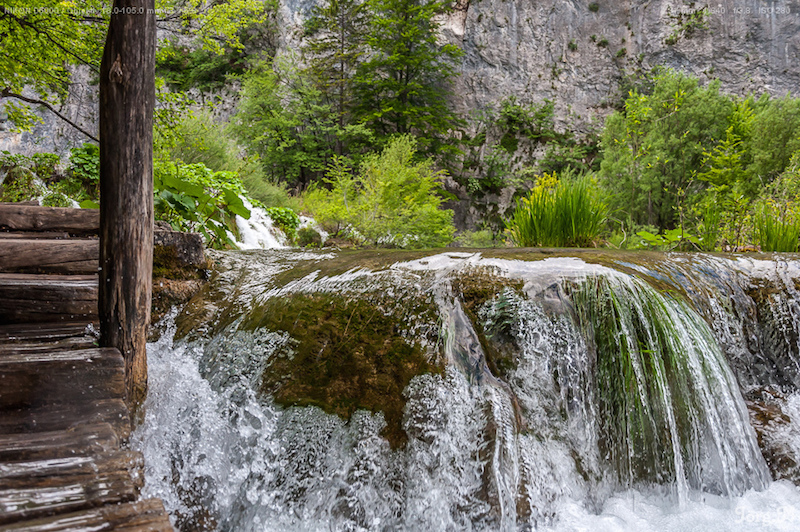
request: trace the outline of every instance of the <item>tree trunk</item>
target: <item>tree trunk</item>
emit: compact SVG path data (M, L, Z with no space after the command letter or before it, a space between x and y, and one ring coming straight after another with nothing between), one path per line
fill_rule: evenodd
M152 290L153 215L152 134L155 97L154 72L156 34L154 0L115 0L100 71L100 263L99 314L102 346L117 347L122 352L125 362L127 400L134 408L146 395L147 369L145 345Z

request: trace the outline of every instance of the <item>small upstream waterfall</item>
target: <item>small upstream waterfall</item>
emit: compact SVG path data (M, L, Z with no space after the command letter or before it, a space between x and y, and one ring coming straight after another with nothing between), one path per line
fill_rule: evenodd
M800 490L788 481L773 481L758 442L800 454L800 397L797 393L800 319L794 294L795 263L705 257L689 260L648 256L552 257L541 260L474 254L320 253L284 252L218 253L218 272L205 291L169 320L160 339L149 346L150 386L145 418L132 443L144 452L147 466L145 493L162 498L181 530L254 530L794 530L800 519ZM757 437L742 394L763 389L778 398L785 421ZM386 400L385 408L362 406ZM748 360L763 367L748 370Z

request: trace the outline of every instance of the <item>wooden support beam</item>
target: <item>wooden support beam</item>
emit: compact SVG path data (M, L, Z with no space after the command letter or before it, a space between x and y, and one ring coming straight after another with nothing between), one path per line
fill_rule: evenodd
M48 240L28 239L14 239L12 240L0 240L0 272L60 273L65 274L97 274L99 265L99 240L93 239Z
M125 358L128 399L132 405L141 404L146 394L147 373L146 350L146 330L151 315L153 232L154 228L152 139L155 98L155 70L156 27L154 0L114 0L100 71L100 114L99 118L100 154L100 256L101 277L99 300L99 313L102 345L119 348Z
M60 231L78 235L98 234L100 222L99 210L94 209L81 209L54 207L45 207L17 204L0 205L0 228L12 231Z

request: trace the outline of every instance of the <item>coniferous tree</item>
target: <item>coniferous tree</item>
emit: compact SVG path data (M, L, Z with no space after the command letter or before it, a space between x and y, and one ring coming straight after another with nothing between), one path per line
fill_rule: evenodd
M383 138L396 134L412 133L419 138L421 151L438 154L448 148L442 140L445 134L460 122L448 105L447 98L451 83L456 74L456 61L463 53L453 44L440 44L437 40L438 25L434 18L446 12L448 5L440 0L370 0L373 15L367 40L370 50L369 57L359 64L355 84L355 97L354 116Z
M362 0L330 0L326 3L315 7L305 26L306 34L309 38L304 50L308 63L308 72L336 113L339 127L343 129L350 119L353 102L353 80L357 67L362 60L366 51L366 41L369 28L370 14L367 4ZM343 150L342 139L337 139L337 154L341 155Z

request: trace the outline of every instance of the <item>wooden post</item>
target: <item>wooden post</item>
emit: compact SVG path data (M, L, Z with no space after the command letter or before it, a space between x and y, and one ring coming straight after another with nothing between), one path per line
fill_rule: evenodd
M156 35L154 0L114 0L113 8L100 71L100 258L99 309L101 344L106 347L115 347L122 352L125 362L127 401L134 407L144 400L147 385L146 330L149 321L152 289L153 199L152 129L155 98L154 72Z

